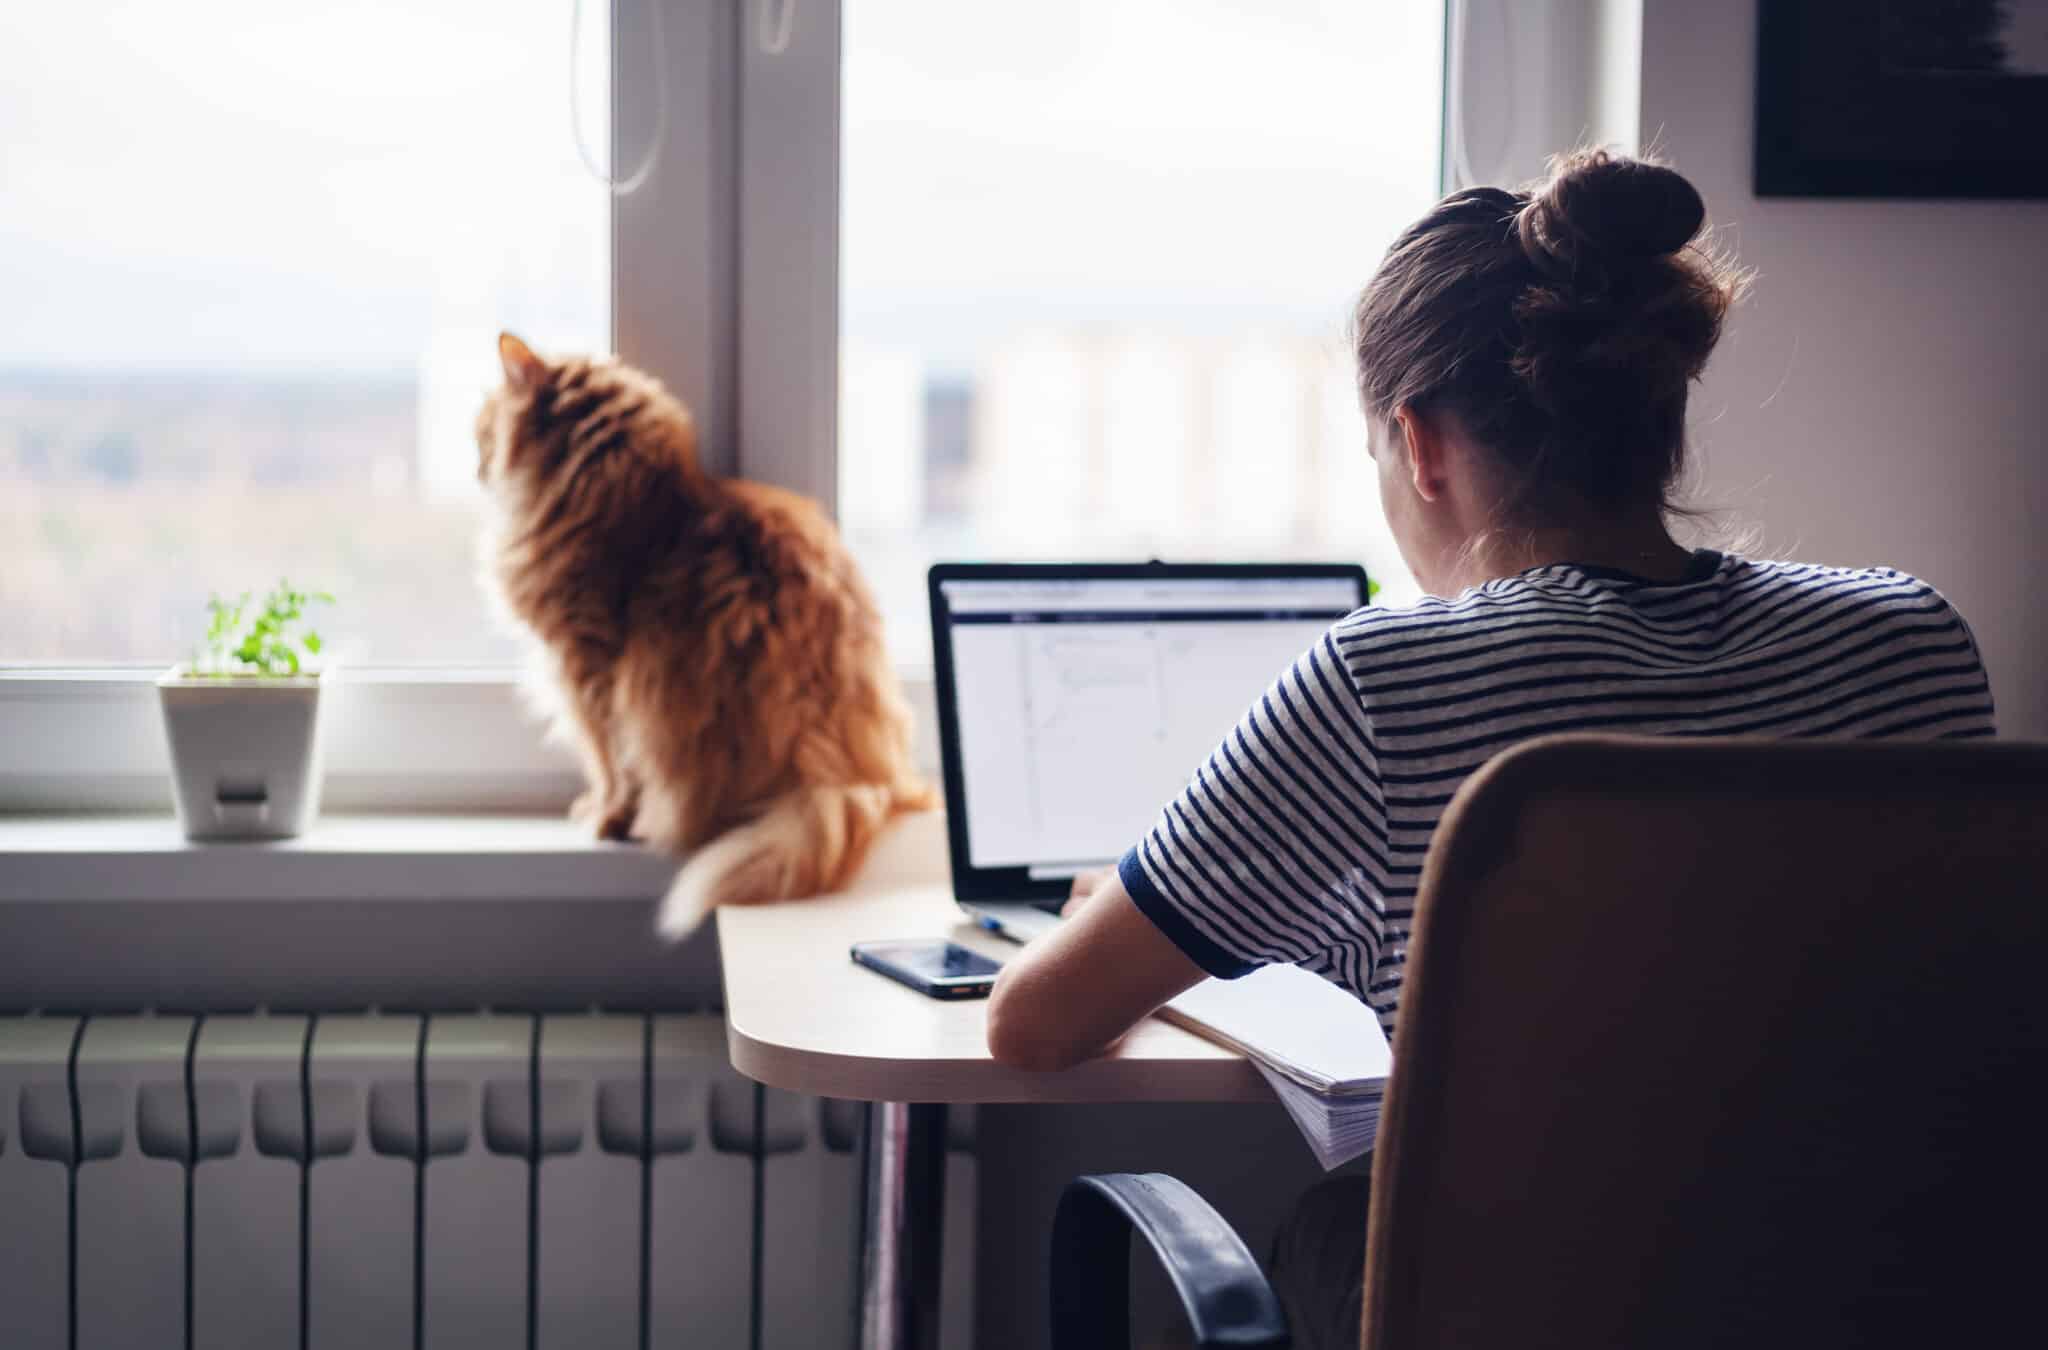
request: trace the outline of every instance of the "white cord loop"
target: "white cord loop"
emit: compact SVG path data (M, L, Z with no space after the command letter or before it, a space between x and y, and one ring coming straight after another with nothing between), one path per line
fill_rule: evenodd
M629 196L646 182L664 150L668 132L668 62L666 50L664 12L666 0L649 0L653 33L652 52L656 98L655 125L651 140L632 173L623 178L613 177L600 168L586 141L580 117L580 52L582 0L573 0L570 51L570 91L572 136L579 156L587 171L615 196ZM784 24L784 39L786 44L788 24Z
M761 53L772 56L780 55L787 50L792 36L796 0L760 0L757 28L757 43Z

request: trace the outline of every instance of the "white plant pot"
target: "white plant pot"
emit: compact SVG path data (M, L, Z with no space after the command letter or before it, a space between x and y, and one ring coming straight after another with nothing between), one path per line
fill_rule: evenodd
M321 784L320 696L326 673L286 678L259 676L196 676L180 665L158 680L177 813L187 837L196 840L284 838L301 834L317 817Z

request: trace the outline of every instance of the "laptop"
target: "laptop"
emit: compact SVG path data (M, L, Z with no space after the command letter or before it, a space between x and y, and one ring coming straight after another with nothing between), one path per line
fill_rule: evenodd
M1052 927L1078 873L1111 866L1140 838L1257 698L1340 617L1367 603L1367 574L1350 564L938 564L929 571L929 594L952 881L956 900L981 926L1021 942Z

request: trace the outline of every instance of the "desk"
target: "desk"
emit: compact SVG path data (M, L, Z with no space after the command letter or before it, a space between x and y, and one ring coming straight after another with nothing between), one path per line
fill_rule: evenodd
M905 820L880 844L859 882L845 894L773 906L723 909L718 915L731 1062L739 1072L767 1085L803 1093L869 1102L864 1217L862 1347L935 1347L946 1104L952 1103L1233 1102L1272 1100L1269 1087L1241 1056L1154 1019L1138 1027L1115 1053L1057 1074L1035 1074L997 1065L985 1049L985 1001L941 1002L854 965L848 951L854 941L945 936L1005 961L1019 948L964 921L947 881L942 817L933 814Z

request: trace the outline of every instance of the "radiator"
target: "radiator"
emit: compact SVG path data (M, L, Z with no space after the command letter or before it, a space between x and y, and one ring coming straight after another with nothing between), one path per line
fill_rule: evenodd
M717 1014L370 1013L0 1017L0 1345L9 1350L280 1350L368 1350L519 1347L831 1347L854 1343L864 1108L759 1088L731 1071ZM971 1117L947 1163L948 1233L973 1232ZM944 1342L970 1345L972 1272L957 1258L947 1272Z

